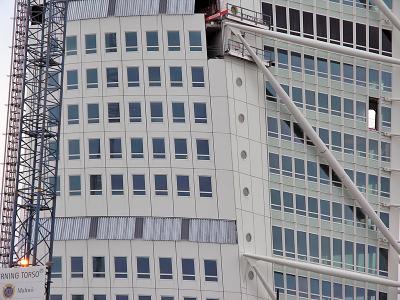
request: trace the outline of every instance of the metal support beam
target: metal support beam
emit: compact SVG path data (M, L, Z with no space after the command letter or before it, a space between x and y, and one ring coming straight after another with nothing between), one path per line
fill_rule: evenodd
M347 189L353 199L355 199L365 215L367 215L373 222L395 250L400 255L400 247L395 237L393 236L372 207L351 179L347 174L344 169L313 128L312 126L287 94L273 74L265 67L264 63L255 53L251 47L237 30L233 29L232 31L243 44L254 61L275 90L277 94L298 123L306 135L313 143L317 148L320 156L325 159L333 170L341 180L343 184Z
M331 276L339 277L351 280L355 280L369 283L382 285L390 287L400 287L400 282L383 278L377 276L360 273L355 272L326 266L318 264L315 264L293 260L275 257L264 256L249 254L243 254L244 257L255 260L259 261L263 261L280 265L303 270Z
M371 0L380 10L391 22L399 31L400 29L400 20L384 2L383 0Z
M390 57L368 52L352 48L332 44L325 42L282 33L269 30L241 24L237 23L229 22L224 22L225 26L232 27L241 30L273 38L295 44L317 49L327 51L334 52L343 55L369 60L385 63L389 64L400 65L400 59Z
M251 260L247 259L249 264L251 266L258 277L258 278L267 292L271 299L272 300L277 300L277 298L272 287L266 282L263 276L257 267L257 266L252 263Z

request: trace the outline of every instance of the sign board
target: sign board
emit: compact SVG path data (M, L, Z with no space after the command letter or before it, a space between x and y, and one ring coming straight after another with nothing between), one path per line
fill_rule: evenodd
M0 300L41 300L45 299L45 289L46 271L46 267L42 266L36 267L14 268L8 268L0 269Z

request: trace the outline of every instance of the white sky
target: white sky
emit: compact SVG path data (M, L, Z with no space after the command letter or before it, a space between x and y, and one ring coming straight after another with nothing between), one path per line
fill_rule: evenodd
M9 78L6 76L9 74L10 62L11 58L10 55L10 48L12 41L12 35L13 21L11 18L13 15L14 4L14 0L0 0L0 69L0 162L3 163L4 139L4 134L6 130L6 113L7 109L6 105L8 101L8 90ZM2 172L2 165L0 168ZM0 171L0 178L2 174Z

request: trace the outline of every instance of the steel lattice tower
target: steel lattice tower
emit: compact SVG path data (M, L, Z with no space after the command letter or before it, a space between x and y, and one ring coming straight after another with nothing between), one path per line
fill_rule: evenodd
M52 256L58 160L58 147L60 126L63 79L65 33L67 0L15 0L14 39L13 43L9 101L8 106L7 135L5 149L2 195L2 215L0 248L1 256L1 266L6 267L14 267L23 259L27 259L30 265L45 265L49 267L47 289L49 289Z

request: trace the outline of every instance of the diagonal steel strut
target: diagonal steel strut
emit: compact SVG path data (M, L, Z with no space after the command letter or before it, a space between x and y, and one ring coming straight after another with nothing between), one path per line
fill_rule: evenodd
M265 66L263 62L256 54L248 43L242 36L239 31L234 28L230 27L235 36L241 41L258 67L263 73L294 118L305 133L307 135L317 148L320 156L324 158L340 179L351 195L357 202L360 206L364 214L368 216L374 223L398 254L400 254L400 247L395 237L393 236L369 203L351 179L347 174L344 169L332 153L314 130L312 126L297 107L282 87L275 77Z
M399 31L400 29L400 20L391 10L384 2L383 0L369 0L372 2L378 7L381 11L391 22Z

